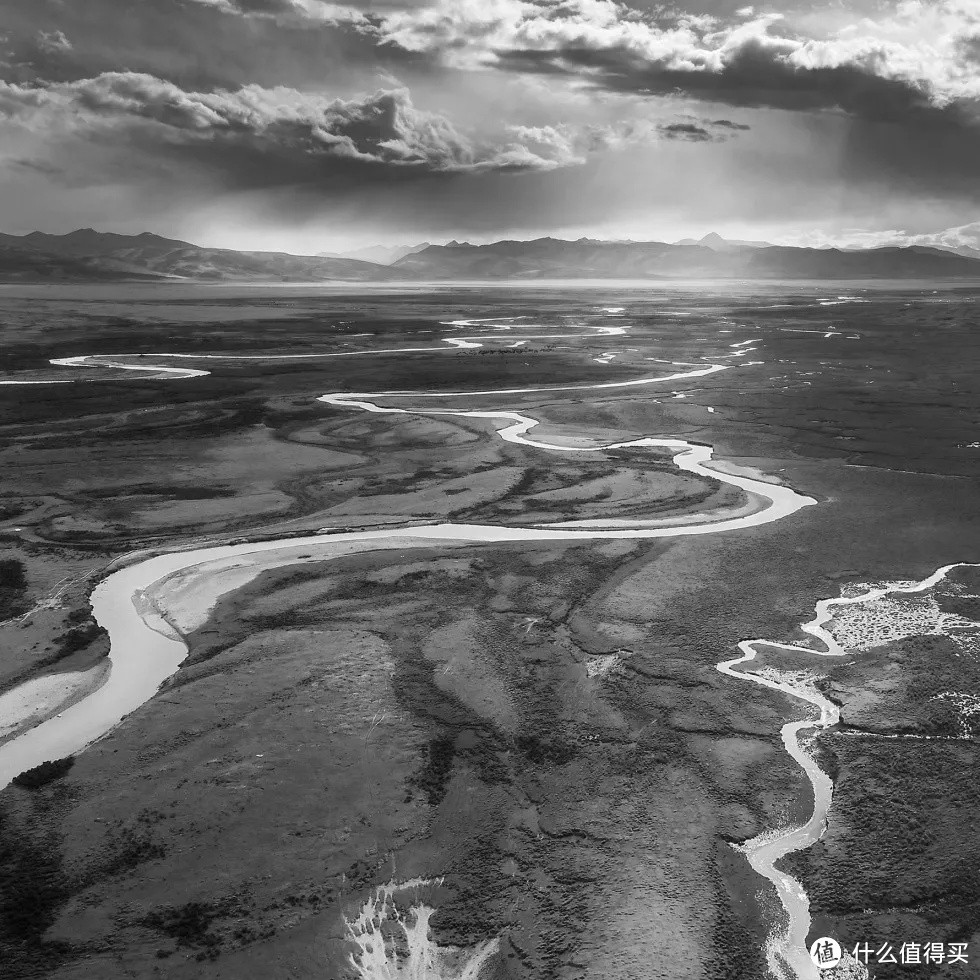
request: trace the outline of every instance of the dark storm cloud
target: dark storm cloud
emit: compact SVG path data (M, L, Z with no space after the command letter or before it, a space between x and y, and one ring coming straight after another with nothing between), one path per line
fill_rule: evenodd
M922 85L905 80L877 76L864 65L844 64L831 67L798 66L779 54L777 49L752 40L729 52L716 69L674 67L674 57L658 61L637 60L634 52L622 47L596 49L570 46L544 51L510 49L497 52L498 64L503 70L560 75L579 74L592 86L627 94L662 96L678 94L729 106L804 111L838 109L854 116L876 122L916 122L927 119L941 119L951 125L973 125L978 119L975 99L938 103Z
M662 138L670 140L682 140L690 142L720 142L732 138L736 133L750 131L751 126L725 119L713 120L690 116L672 123L657 125L657 132Z
M714 137L704 127L691 123L673 123L661 127L661 131L667 139L680 139L695 142L711 141Z
M818 38L800 36L773 14L757 18L725 8L725 17L639 9L609 0L443 0L333 3L326 0L87 0L84 5L48 0L5 0L5 27L14 53L4 77L11 81L70 81L121 68L151 74L199 91L245 85L328 86L350 76L366 80L372 72L406 70L423 75L467 68L576 79L593 88L640 96L682 95L731 106L809 111L835 109L872 121L906 122L937 115L952 126L975 123L980 86L960 69L977 61L980 13L971 14L968 0L938 0L932 9L943 14L944 51L935 38L923 37L921 45L890 39L891 23L856 34Z
M613 0L497 0L485 7L474 0L438 0L433 5L389 15L380 22L377 32L383 44L433 55L450 64L575 78L595 88L637 95L684 95L721 104L806 111L832 109L874 121L906 122L937 115L953 125L971 125L976 122L980 82L962 63L980 29L980 9L964 0L940 0L932 8L922 4L901 4L890 20L861 22L855 29L818 38L802 36L786 26L778 15L743 18L723 22L714 16L681 14L648 16Z
M297 5L288 0L187 0L193 3L218 9L225 12L259 16L268 15L276 15L295 12Z
M495 144L473 141L444 117L415 108L406 89L387 90L359 99L330 99L290 89L247 86L236 91L188 92L169 82L146 74L115 72L73 82L38 85L0 84L0 117L32 131L112 144L115 152L127 147L185 160L223 176L230 185L259 183L269 185L324 181L340 174L358 173L362 181L415 174L460 174L493 170L514 172L551 169L580 162L568 140L552 131L526 132L527 139L503 139Z
M367 22L366 15L353 6L331 3L326 0L183 0L187 4L195 4L213 8L226 13L238 14L244 16L277 18L295 16L311 19L338 22Z
M66 3L55 0L0 0L0 30L5 36L6 61L0 59L0 78L10 82L72 81L122 69L150 74L197 91L239 87L246 84L362 88L377 83L377 73L409 70L423 75L436 69L431 58L393 47L381 48L353 24L314 20L298 12L290 15L245 17L231 14L223 6L191 0L88 0ZM60 32L72 48L39 43L42 36L56 37Z
M673 123L628 122L604 125L501 126L494 136L470 137L444 116L416 108L406 88L377 91L374 95L351 99L332 99L283 87L268 89L253 85L231 91L193 92L145 73L114 72L70 82L22 84L0 83L0 119L50 142L57 164L70 155L73 141L111 148L110 170L115 177L137 183L148 176L143 161L153 161L152 176L160 177L162 163L169 160L177 169L170 176L178 179L180 165L210 176L227 189L305 185L329 196L356 185L495 172L510 173L543 172L582 165L590 154L661 140L721 141L730 135L727 127L689 117ZM128 152L143 156L138 163Z
M651 212L743 215L750 222L823 212L845 192L874 215L882 201L907 210L908 202L976 202L980 87L980 9L973 0L885 3L855 0L820 7L797 0L778 5L788 17L760 16L736 1L693 0L684 9L645 0L411 0L0 0L3 40L0 71L0 149L5 212L23 216L31 206L62 222L60 207L96 208L90 188L140 214L150 198L177 213L201 201L244 202L301 224L309 215L373 215L376 226L477 227L556 227L573 221L602 223L648 208ZM30 205L17 200L21 187L36 198ZM827 192L818 204L815 173Z

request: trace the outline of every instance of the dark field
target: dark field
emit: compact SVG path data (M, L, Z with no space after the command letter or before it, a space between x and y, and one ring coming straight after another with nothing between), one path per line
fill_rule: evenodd
M923 578L948 562L980 562L980 291L925 283L873 287L853 283L738 287L727 293L636 287L417 290L411 293L130 289L129 296L0 294L0 378L95 378L87 383L0 387L1 691L40 670L84 669L104 655L104 639L87 618L86 592L107 562L133 549L411 522L510 524L691 514L738 505L739 490L676 470L663 449L568 454L503 442L485 419L360 413L315 401L324 392L456 392L640 380L719 362L727 371L637 387L428 399L420 407L518 410L542 421L531 435L549 442L580 435L604 443L666 435L713 445L716 458L758 468L820 502L781 521L728 533L646 542L473 546L377 553L272 570L226 597L189 639L190 657L164 690L55 780L1 795L0 950L8 977L356 977L343 925L384 881L446 876L429 897L435 942L466 947L501 937L488 978L761 978L776 894L729 845L810 814L811 787L781 747L779 726L804 714L800 701L727 679L714 669L745 637L793 638L817 602L852 582ZM815 938L971 941L980 959L976 740L934 696L950 688L980 696L977 654L952 649L944 637L915 637L855 655L828 672L843 724L817 741L837 784L826 837L787 862L810 894ZM51 367L47 359L97 353L319 353L432 346L444 352L277 361L187 361L154 357L151 363L208 369L209 377L155 381L101 367ZM454 350L439 339L489 335L478 350ZM894 733L956 735L956 741L880 739ZM970 590L960 589L947 611L971 616ZM508 330L448 320L515 317ZM920 975L974 977L975 966ZM625 335L575 336L622 325Z

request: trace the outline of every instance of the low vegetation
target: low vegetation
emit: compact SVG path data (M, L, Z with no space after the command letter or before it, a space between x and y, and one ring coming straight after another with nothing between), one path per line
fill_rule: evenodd
M22 788L30 790L35 790L47 785L63 777L70 771L74 764L74 757L70 756L56 760L43 762L39 765L23 772L13 778L13 784Z
M62 659L88 647L100 638L107 636L106 630L93 621L73 627L57 638L57 659Z
M419 772L411 779L411 783L424 793L430 806L438 806L445 797L452 770L455 753L454 740L451 736L442 736L430 740L426 761Z
M71 948L65 944L46 941L45 936L69 894L68 882L64 871L61 840L52 832L39 832L22 817L13 815L8 808L0 808L0 961L4 978L39 977L54 969L71 956Z
M25 566L21 560L14 558L0 559L0 621L23 614L27 610L26 595L28 586Z

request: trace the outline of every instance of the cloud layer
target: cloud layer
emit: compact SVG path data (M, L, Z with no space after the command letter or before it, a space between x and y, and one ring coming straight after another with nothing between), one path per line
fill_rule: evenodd
M401 176L545 171L582 164L590 153L662 138L705 141L727 138L734 129L747 128L726 120L595 126L504 126L494 141L469 137L443 116L416 108L406 88L383 90L358 99L328 99L286 88L265 89L251 84L236 91L187 92L172 83L143 73L113 72L86 79L45 85L0 84L0 118L37 131L113 143L118 148L129 146L189 159L232 178L232 184L257 182L275 184L323 181L355 167L363 180Z
M285 227L313 221L459 235L551 231L648 237L683 237L717 229L742 238L765 238L788 223L831 234L855 224L918 234L968 223L980 213L980 5L974 0L793 0L778 4L782 17L728 0L682 0L680 7L647 0L90 0L5 0L0 77L0 227L24 224L99 223L103 208L126 222L156 224L151 213L196 215L212 204L223 223L245 211Z
M898 121L930 114L960 125L978 123L980 28L980 7L972 0L901 0L891 12L877 20L859 18L823 36L810 36L793 28L779 14L754 15L751 7L742 8L733 21L706 15L649 15L616 0L444 0L376 13L318 0L193 0L248 17L302 18L343 27L374 40L379 47L432 57L451 67L565 75L597 88L648 95L679 93L732 105L803 110L838 109L865 119Z
M927 6L916 1L901 3L892 18L881 22L861 21L824 38L804 37L786 28L778 14L755 17L745 8L746 19L723 23L710 16L677 16L664 25L615 0L440 0L434 5L396 12L378 19L373 28L382 44L434 54L459 67L493 66L500 69L574 76L595 87L645 94L683 93L728 104L803 110L835 108L869 119L899 121L926 112L975 123L980 87L975 55L980 34L980 8L967 0L948 0Z
M463 173L496 170L545 170L572 163L568 148L555 140L537 140L541 153L516 140L493 146L475 142L444 117L415 108L406 89L383 90L361 99L327 99L285 88L267 89L252 85L236 91L186 92L172 83L143 73L114 72L72 82L32 86L0 83L0 117L32 128L91 138L116 140L119 145L158 146L175 155L182 149L201 161L214 149L213 164L228 166L230 149L239 152L243 166L256 159L293 163L281 177L313 179L318 170L325 176L336 166L355 164L374 172Z

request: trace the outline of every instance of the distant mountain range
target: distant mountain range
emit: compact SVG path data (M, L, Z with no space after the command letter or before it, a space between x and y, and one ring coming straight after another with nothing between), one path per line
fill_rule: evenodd
M762 242L727 240L716 234L672 243L654 242L543 239L475 245L453 241L446 245L379 246L341 255L302 256L283 253L208 248L147 233L129 236L82 229L62 236L35 232L22 236L0 234L0 282L159 281L240 281L259 282L388 281L617 278L628 279L719 278L763 279L980 278L980 251L964 247L955 251L928 246L886 247L853 250L788 247Z
M384 265L390 265L406 255L416 253L428 247L430 243L426 242L415 245L387 246L379 245L366 247L348 252L336 253L323 252L317 254L321 257L354 259Z
M405 278L425 280L577 278L780 278L825 279L848 278L980 277L980 260L925 247L890 247L852 251L776 246L765 243L738 243L710 236L698 242L610 242L585 239L570 241L547 238L530 241L506 241L482 246L454 243L444 246L432 246L398 260L389 268Z
M934 247L942 251L953 253L966 257L976 259L980 259L980 249L965 245L940 245L938 246L921 246L924 247Z
M0 281L166 280L171 279L202 281L374 281L392 277L384 267L372 262L315 256L299 256L278 252L262 252L207 248L149 233L130 236L81 229L65 235L51 235L35 232L22 236L0 234Z

